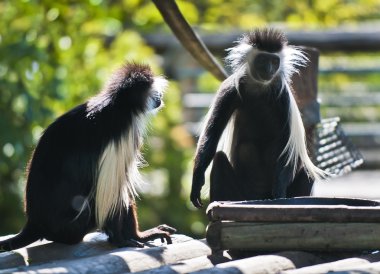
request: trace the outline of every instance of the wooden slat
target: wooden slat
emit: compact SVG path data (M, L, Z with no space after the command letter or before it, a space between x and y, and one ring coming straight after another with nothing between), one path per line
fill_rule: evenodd
M0 253L0 269L31 265L45 263L50 261L67 260L99 255L109 252L116 249L115 246L108 243L106 234L97 232L87 234L81 243L74 245L67 245L46 241L39 241L32 244L25 248L23 248L10 252ZM172 238L173 243L180 243L192 240L192 238L184 235L174 234ZM147 246L160 246L164 245L159 240L147 243Z
M295 267L291 260L284 257L273 255L262 255L264 256L259 256L238 260L216 265L215 267L194 272L190 272L200 274L216 273L243 274L248 273L252 274L261 273L277 273L282 270L294 269Z
M331 273L331 271L341 271L347 269L360 267L369 265L370 264L367 260L359 258L348 258L350 259L345 259L333 262L315 265L301 268L292 270L284 271L280 273L285 274L311 274L309 273L318 274Z
M212 261L209 257L210 256L202 256L200 257L194 258L187 260L181 261L174 264L164 266L157 268L144 271L140 272L137 273L141 274L145 274L166 273L188 273L201 270L204 269L208 269L214 267L214 265Z
M218 202L210 204L208 211L209 221L225 220L245 222L378 222L380 219L380 208L376 207L358 206L359 207L340 205L245 205L223 204Z
M263 223L241 222L231 222L225 221L212 223L208 226L207 233L207 240L212 249L217 250L235 249L240 250L267 251L295 250L314 251L342 251L365 250L375 250L380 248L380 223Z
M267 255L261 255L248 258L244 259L236 260L230 262L218 264L213 268L205 269L193 273L237 273L241 274L248 273L252 274L259 273L278 273L284 270L294 269L298 267L302 267L311 265L322 262L320 258L312 254L304 252L282 252L277 254Z
M378 263L373 263L354 267L350 267L343 269L329 272L329 273L350 274L360 274L358 273L365 274L376 274L380 273L380 262L376 262Z
M235 258L225 251L223 252L219 252L211 255L198 257L182 261L177 262L173 264L166 265L161 267L138 272L140 274L167 273L188 273L204 269L208 269L214 267L214 265L223 263L231 261Z
M83 273L100 273L104 274L108 273L133 272L156 268L167 264L171 264L193 258L204 256L211 255L211 250L204 240L192 240L186 242L158 247L144 248L124 248L115 250L106 254L71 260L66 260L47 263L28 267L0 270L0 273L9 273L13 272L22 273Z

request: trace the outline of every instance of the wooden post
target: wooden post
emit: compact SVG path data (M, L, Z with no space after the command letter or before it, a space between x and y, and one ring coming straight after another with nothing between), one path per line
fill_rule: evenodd
M317 100L318 92L318 78L319 56L319 52L317 49L308 47L300 47L305 54L309 60L307 66L303 67L299 67L299 73L293 75L292 80L292 88L293 88L298 106L302 114L303 123L304 123L310 156L313 158L314 156L313 146L314 142L313 138L315 126L321 121L320 115L319 104Z

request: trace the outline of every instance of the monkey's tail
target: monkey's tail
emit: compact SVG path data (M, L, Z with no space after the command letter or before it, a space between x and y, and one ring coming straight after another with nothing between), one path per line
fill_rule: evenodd
M40 239L41 238L35 230L34 230L32 225L28 222L25 226L21 231L20 233L19 233L13 237L0 242L0 253L2 252L9 251L21 248L30 244Z

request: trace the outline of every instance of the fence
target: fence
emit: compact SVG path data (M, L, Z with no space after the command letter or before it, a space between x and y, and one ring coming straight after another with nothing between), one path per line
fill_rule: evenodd
M323 118L338 116L342 118L344 128L347 134L360 149L366 161L364 167L371 168L380 167L380 158L376 156L380 150L380 122L380 93L380 76L376 77L380 72L380 32L363 28L358 31L349 31L341 29L313 32L287 32L289 43L293 45L315 47L321 51L319 71L319 86L318 90ZM147 43L154 47L156 51L164 56L165 73L180 82L183 98L186 126L195 137L199 133L199 124L211 102L216 90L206 93L199 87L198 80L205 72L190 55L186 53L172 35L156 34L145 36ZM230 34L215 34L201 36L204 42L213 53L221 58L225 56L225 49L230 48L242 33L232 33ZM347 85L340 86L334 81L336 77L353 78L360 78L360 81L349 81ZM364 81L368 77L377 78L374 84L370 85Z

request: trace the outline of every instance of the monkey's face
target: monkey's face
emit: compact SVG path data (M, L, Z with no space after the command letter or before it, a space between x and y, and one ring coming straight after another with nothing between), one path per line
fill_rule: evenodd
M260 82L270 82L275 76L278 72L280 67L280 58L278 54L255 50L250 55L248 58L248 67L251 77Z
M147 110L149 111L153 111L158 109L163 106L163 102L162 100L163 94L168 84L168 81L164 78L160 76L156 76L152 85L149 91L149 94L147 102Z

